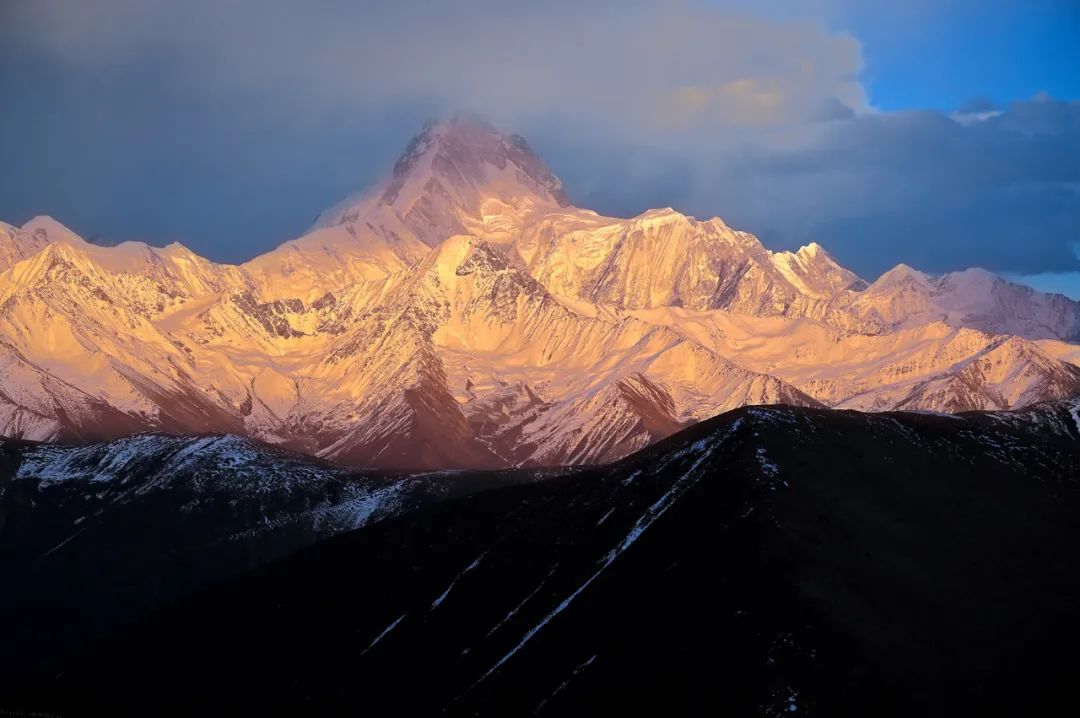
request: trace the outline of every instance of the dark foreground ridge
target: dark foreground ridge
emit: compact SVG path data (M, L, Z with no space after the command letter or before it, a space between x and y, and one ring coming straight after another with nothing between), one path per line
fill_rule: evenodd
M11 686L118 629L119 625L158 609L216 581L239 574L328 537L438 501L487 488L538 478L534 472L396 474L348 469L236 435L177 436L149 433L88 445L64 446L0 439L0 571L5 587L0 593L0 614L9 617L0 646L0 696Z
M1063 404L1009 414L873 414L779 407L741 409L704 422L612 466L429 505L317 544L155 615L47 675L9 704L69 714L134 714L566 715L670 714L871 716L1051 715L1051 708L1072 703L1080 640L1080 580L1075 551L1080 542L1080 436L1075 405Z

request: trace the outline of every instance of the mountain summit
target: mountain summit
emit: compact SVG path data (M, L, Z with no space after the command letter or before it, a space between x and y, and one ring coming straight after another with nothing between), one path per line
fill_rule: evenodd
M0 435L41 439L108 438L140 430L241 433L341 462L393 468L430 468L584 464L612 461L700 420L742 405L779 403L869 410L914 409L955 412L976 409L1007 409L1080 393L1080 369L1067 360L1077 357L1078 305L1060 296L1040 294L977 270L933 278L901 266L869 285L813 243L794 252L775 252L719 219L698 220L666 207L628 218L607 217L570 205L558 179L522 139L471 119L428 124L412 141L385 181L324 211L310 232L240 266L215 264L175 244L161 249L130 242L114 247L95 247L50 218L36 218L21 228L0 224Z
M395 164L391 177L370 190L349 197L320 215L313 228L352 223L377 207L391 207L406 225L431 247L447 237L465 231L466 218L479 219L492 204L520 213L537 208L570 205L560 181L520 135L506 135L487 123L473 119L456 118L443 122L429 122L410 142Z

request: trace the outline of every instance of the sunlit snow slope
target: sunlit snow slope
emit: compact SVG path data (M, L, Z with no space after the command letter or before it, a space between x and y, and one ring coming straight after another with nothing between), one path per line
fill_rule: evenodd
M350 464L395 468L485 467L609 462L720 411L748 404L822 405L871 410L902 408L942 411L1012 408L1080 393L1078 304L1058 295L1044 295L976 269L933 278L902 265L868 285L813 243L793 253L768 251L753 235L663 208L622 220L571 206L558 180L522 139L473 120L428 125L414 138L385 181L326 210L309 233L241 266L215 264L174 243L161 249L130 241L111 248L91 245L51 218L37 217L20 228L0 223L0 435L33 439L103 439L143 430L239 433Z

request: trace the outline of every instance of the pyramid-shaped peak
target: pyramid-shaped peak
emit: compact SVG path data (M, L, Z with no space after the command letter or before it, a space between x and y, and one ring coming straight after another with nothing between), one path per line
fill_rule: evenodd
M446 120L429 120L411 139L395 163L393 173L395 178L407 174L417 167L421 159L431 154L452 151L479 154L497 154L507 145L513 144L515 136L504 135L493 125L483 120L463 117L454 117Z
M383 196L384 202L392 203L397 199L398 187L416 172L433 172L454 183L463 182L474 185L481 185L492 180L492 168L502 171L511 166L522 173L521 181L535 191L564 206L568 203L560 181L521 135L504 133L487 121L471 117L455 117L445 120L428 122L411 140L395 164L393 174L394 180Z
M892 285L904 282L909 283L915 283L923 285L927 284L929 280L929 275L917 270L906 264L902 263L897 265L880 276L874 284L878 286L883 286Z
M443 121L430 121L411 139L393 167L392 175L376 188L350 196L321 214L315 224L315 228L368 220L375 214L389 209L407 223L425 224L432 232L417 228L430 246L463 229L462 217L479 217L484 198L496 198L509 205L527 207L550 205L566 207L569 203L560 181L521 136L505 133L486 121L469 117L454 117Z
M72 241L83 241L76 233L60 222L48 215L37 215L25 223L22 227L22 231L34 234L39 237L47 238L51 241L63 240Z

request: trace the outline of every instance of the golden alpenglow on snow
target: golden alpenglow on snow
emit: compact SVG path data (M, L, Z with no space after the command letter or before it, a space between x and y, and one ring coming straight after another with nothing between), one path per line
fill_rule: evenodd
M1043 717L1077 714L1080 630L1080 0L886 2L882 0L306 0L0 0L0 616L0 716L588 717L863 718Z
M770 252L756 237L713 218L703 222L666 207L621 220L570 205L559 180L523 140L479 121L454 119L428 125L413 139L385 181L326 210L308 233L240 266L216 264L174 244L159 249L130 241L110 248L90 244L44 216L0 233L0 327L5 377L0 403L0 430L5 436L41 440L100 439L149 430L240 433L347 464L387 468L482 468L600 463L615 460L705 418L740 406L778 403L878 411L905 409L950 412L1019 408L1080 393L1080 370L1072 364L1080 322L1077 302L1027 289L978 269L932 277L902 265L869 284L841 266L817 243L792 252Z

